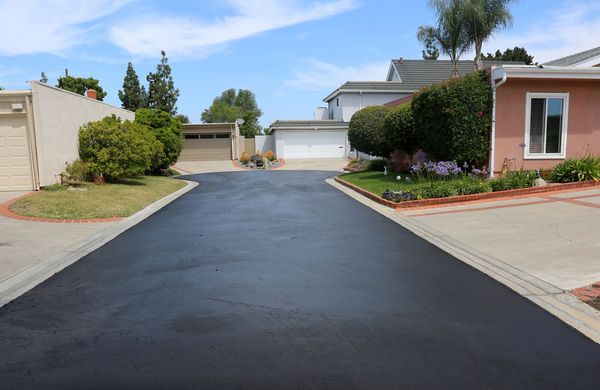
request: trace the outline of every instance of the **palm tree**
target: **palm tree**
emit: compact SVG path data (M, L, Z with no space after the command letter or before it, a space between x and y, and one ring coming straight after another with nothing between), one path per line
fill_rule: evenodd
M475 70L481 70L483 67L481 52L483 43L496 32L511 25L513 20L511 13L507 6L515 0L465 0L463 9L468 36L470 41L474 45L475 53L474 66Z
M417 35L418 40L425 44L428 42L433 41L443 53L449 56L452 63L451 77L458 77L457 62L463 53L468 50L472 43L466 27L465 18L465 8L464 4L466 0L429 0L429 5L436 10L437 18L437 27L429 26L420 26Z

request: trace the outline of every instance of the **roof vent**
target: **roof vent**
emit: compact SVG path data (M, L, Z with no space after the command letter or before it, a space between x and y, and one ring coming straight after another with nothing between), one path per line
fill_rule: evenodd
M404 64L404 61L402 57L399 58L399 63L402 64Z

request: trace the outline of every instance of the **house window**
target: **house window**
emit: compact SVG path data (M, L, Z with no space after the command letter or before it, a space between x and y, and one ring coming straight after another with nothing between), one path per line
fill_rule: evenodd
M527 116L526 120L525 157L531 159L565 158L566 154L567 120L569 94L551 93L527 93Z
M222 139L226 139L230 138L230 134L228 133L217 133L216 135L215 133L215 138Z
M199 139L199 135L197 134L185 134L184 137L186 139Z
M336 106L339 107L339 98L340 97L336 98Z
M200 139L213 139L215 138L215 134L213 133L209 133L211 134L200 134Z

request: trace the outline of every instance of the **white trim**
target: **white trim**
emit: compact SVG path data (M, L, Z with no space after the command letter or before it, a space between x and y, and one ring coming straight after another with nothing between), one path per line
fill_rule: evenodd
M526 97L525 130L524 144L527 145L523 149L523 160L542 160L565 159L566 157L568 130L569 95L569 93L545 93L527 92ZM546 99L551 98L563 98L563 112L561 138L561 153L529 153L530 130L531 114L531 100L535 98L542 98ZM545 127L547 123L547 111L544 119L544 138L545 136ZM545 138L542 143L545 149ZM547 109L547 103L544 107Z
M509 78L551 79L600 79L600 67L570 67L548 66L520 65L503 65L493 70L493 78L497 79L501 78L505 75Z

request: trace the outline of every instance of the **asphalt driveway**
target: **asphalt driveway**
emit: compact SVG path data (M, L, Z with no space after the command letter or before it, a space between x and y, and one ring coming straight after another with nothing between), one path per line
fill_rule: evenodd
M219 388L434 389L441 388L480 389L588 389L597 387L600 380L600 347L527 300L322 182L331 172L270 171L221 173L192 176L201 183L197 188L0 310L0 388Z

